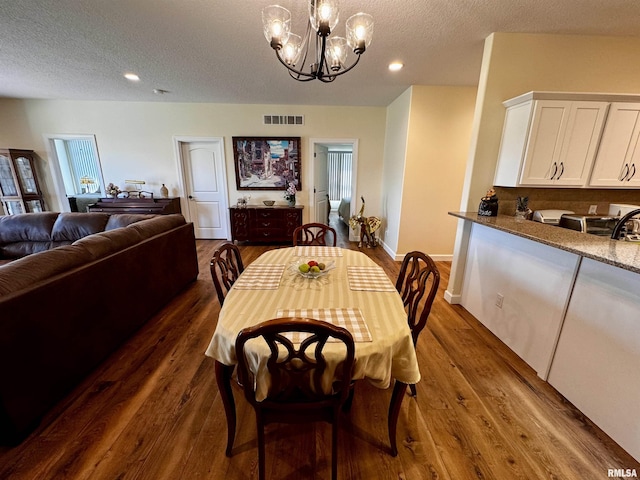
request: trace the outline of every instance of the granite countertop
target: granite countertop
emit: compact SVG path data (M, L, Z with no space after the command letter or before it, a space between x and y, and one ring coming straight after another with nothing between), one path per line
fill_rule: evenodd
M586 234L550 225L505 215L499 215L495 217L488 217L480 216L474 212L447 212L453 216L465 220L509 233L605 263L640 274L640 244L629 242L611 240L607 237L603 237L590 234Z

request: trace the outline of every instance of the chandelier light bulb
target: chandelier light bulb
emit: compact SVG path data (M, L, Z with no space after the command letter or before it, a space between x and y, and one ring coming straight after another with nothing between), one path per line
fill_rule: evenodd
M330 60L330 67L331 71L336 72L343 68L346 61L347 53L347 42L345 38L341 37L332 37L329 41L329 45L328 52Z
M290 32L291 13L286 9L277 5L271 5L262 10L263 31L266 39L274 49L280 49L283 45L287 43Z
M339 0L309 0L309 19L314 30L321 36L329 35L332 30L336 27L339 19Z
M373 34L373 27L374 23L371 15L364 13L357 13L346 20L347 39L348 43L356 54L362 54L371 43Z
M323 3L320 8L320 16L321 20L326 22L330 19L331 15L331 6L326 4L327 3Z
M295 65L297 62L301 52L302 48L302 38L298 35L290 33L287 43L283 46L282 51L282 57L287 65Z

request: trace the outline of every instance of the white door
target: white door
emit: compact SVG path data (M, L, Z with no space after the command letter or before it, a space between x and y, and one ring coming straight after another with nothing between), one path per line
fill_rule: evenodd
M327 165L328 149L326 146L316 144L314 147L314 190L315 222L318 223L328 224L330 205L328 197L328 169Z
M221 139L213 141L181 142L182 161L184 170L188 212L190 220L194 223L195 237L201 239L228 239L229 230L227 216L228 207L226 194L224 149Z

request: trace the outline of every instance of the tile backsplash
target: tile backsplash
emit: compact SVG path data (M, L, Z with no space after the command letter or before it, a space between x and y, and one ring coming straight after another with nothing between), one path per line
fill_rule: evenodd
M546 209L559 209L570 210L580 214L587 214L591 205L597 205L597 214L608 214L609 203L618 203L640 205L640 189L625 190L607 189L542 188L502 187L494 187L499 201L498 214L515 215L516 197L521 196L529 196L529 207L532 211Z

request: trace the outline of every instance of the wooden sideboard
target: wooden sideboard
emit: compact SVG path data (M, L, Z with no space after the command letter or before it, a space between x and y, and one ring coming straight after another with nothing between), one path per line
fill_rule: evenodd
M294 229L302 224L302 206L291 207L283 206L276 206L270 207L254 205L255 206L240 207L234 206L230 207L232 241L265 242L279 243L283 242L292 243Z
M180 198L175 197L173 198L101 198L95 203L88 206L88 212L121 213L152 214L168 214L181 213Z

